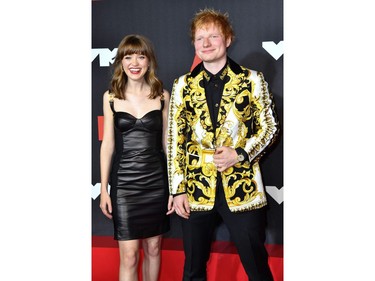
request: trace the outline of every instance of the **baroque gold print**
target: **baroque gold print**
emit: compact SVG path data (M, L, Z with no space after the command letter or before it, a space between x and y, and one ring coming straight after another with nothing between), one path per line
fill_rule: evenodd
M228 121L220 128L219 129L219 133L217 137L216 145L217 147L224 146L232 147L233 145L233 140L231 136L232 135L232 131L231 128L233 127L233 123L232 121Z
M176 122L177 126L177 150L176 157L175 157L173 165L176 167L176 171L174 171L178 174L182 174L185 161L185 155L184 148L182 147L186 140L184 132L186 127L186 123L182 120L186 119L183 117L185 116L184 111L182 106L180 105L177 109L175 116L179 116L179 118L175 118L174 121Z
M214 146L213 142L214 138L214 133L212 132L206 132L205 131L204 136L201 142L203 147L206 148L213 148Z

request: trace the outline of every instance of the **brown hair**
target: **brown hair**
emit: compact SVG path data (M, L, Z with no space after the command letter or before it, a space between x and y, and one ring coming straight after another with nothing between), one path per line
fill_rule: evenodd
M229 37L233 43L234 38L234 31L230 22L228 13L222 13L213 9L206 8L196 13L191 23L190 34L193 44L195 39L195 33L198 28L204 27L211 24L217 25L220 29L224 36L226 41Z
M162 95L163 89L163 85L156 75L157 64L155 55L152 44L147 38L141 35L128 35L122 39L118 47L117 53L113 65L113 73L112 78L110 84L110 91L115 94L115 97L119 99L125 99L124 91L128 78L123 70L122 65L122 59L127 55L136 54L143 55L147 57L150 63L149 68L145 75L145 80L147 84L151 87L151 92L148 98L154 99L157 97Z

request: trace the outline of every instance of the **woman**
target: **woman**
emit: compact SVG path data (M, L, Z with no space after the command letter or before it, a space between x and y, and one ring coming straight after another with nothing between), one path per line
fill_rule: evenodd
M106 91L103 96L104 130L100 153L101 187L100 207L105 216L113 220L114 226L114 238L119 242L120 260L119 281L138 281L138 267L140 242L144 252L144 260L142 266L143 281L156 281L159 275L161 243L162 234L169 230L169 219L167 215L173 212L172 199L168 200L168 190L165 155L164 154L166 141L167 115L169 100L169 93L163 89L162 82L157 78L155 73L157 65L154 51L150 42L147 38L139 35L128 35L120 42L114 64L114 71L110 85L110 90ZM110 193L107 189L108 183L111 187Z

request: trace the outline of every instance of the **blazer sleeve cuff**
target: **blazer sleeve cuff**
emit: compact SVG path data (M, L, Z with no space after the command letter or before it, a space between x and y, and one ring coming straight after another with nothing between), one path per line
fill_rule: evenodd
M242 148L238 147L240 148L235 148L235 149L237 153L237 155L238 155L242 154L244 157L244 161L249 161L249 156L247 152Z

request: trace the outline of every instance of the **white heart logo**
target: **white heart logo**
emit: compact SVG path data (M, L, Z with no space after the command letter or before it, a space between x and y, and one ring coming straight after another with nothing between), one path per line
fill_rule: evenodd
M280 41L277 45L272 41L264 41L266 42L262 42L262 46L271 56L277 60L282 56L284 51L283 48L283 41Z
M100 195L100 188L101 184L99 183L97 183L93 186L92 187L91 195L92 199L96 200L95 199Z
M100 195L100 191L101 185L100 183L96 183L93 187L92 185L91 196L93 200L94 198L94 200ZM110 186L109 184L107 188L108 192L110 192Z
M266 186L266 190L269 195L279 204L281 204L283 201L283 188L282 186L279 190L276 186Z

